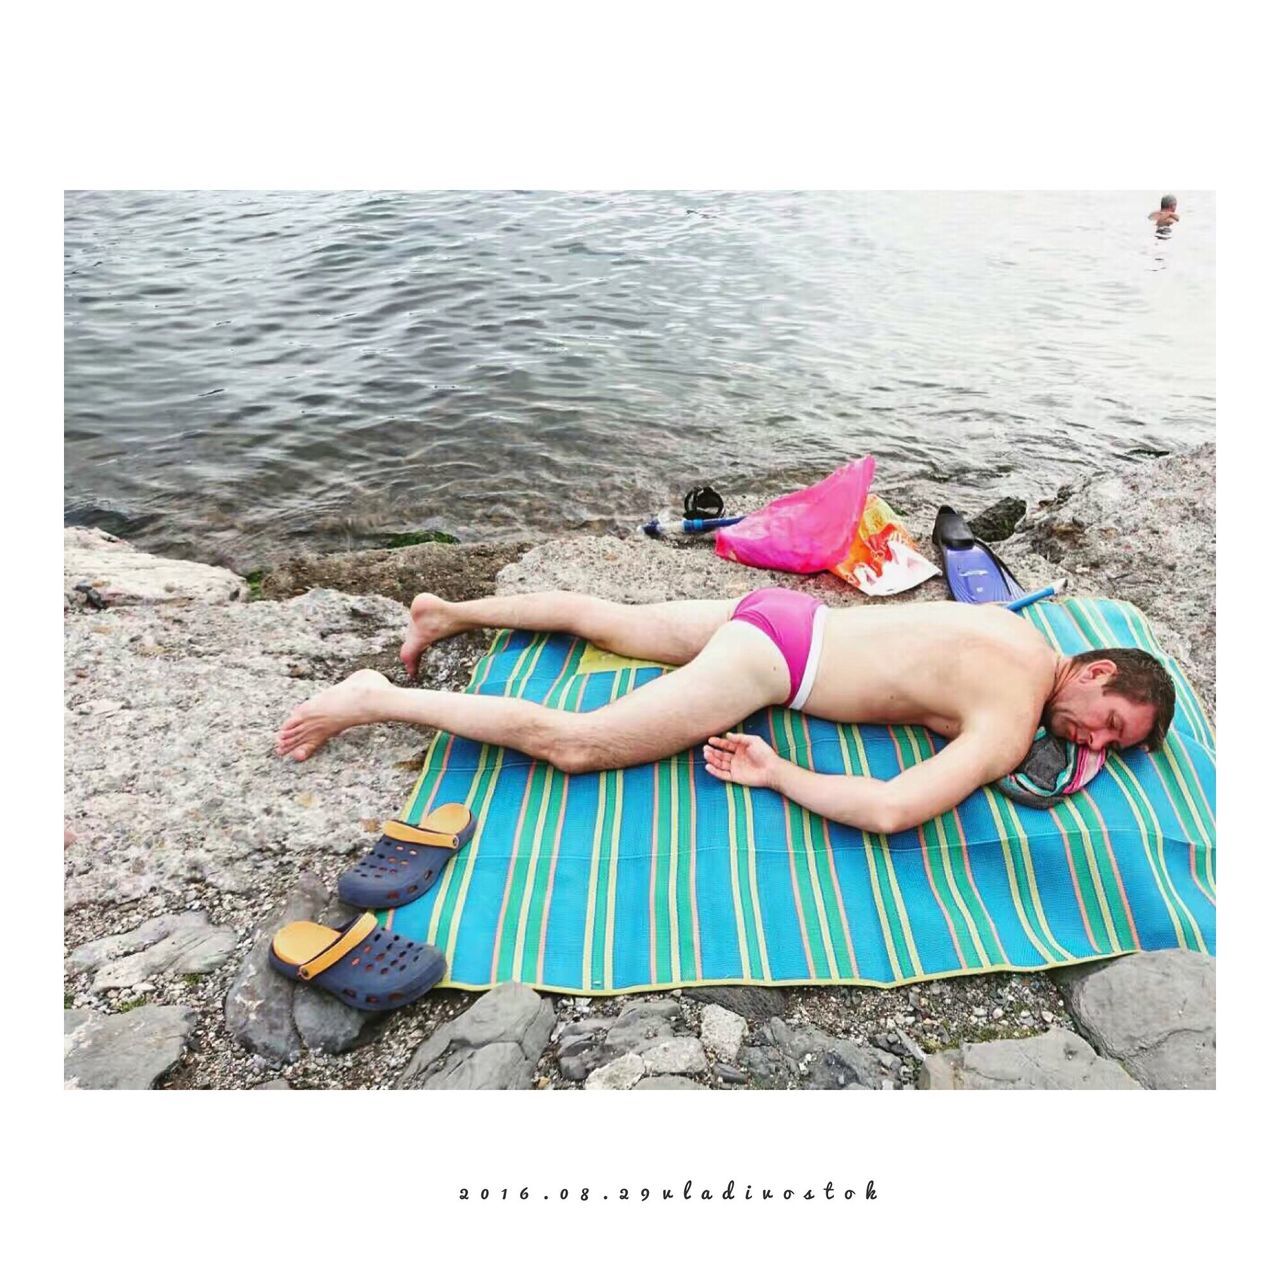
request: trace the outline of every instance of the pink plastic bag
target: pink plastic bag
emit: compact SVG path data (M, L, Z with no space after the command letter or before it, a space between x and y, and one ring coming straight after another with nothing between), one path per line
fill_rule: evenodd
M844 465L812 487L781 497L735 525L716 531L716 553L728 559L752 566L805 574L828 570L845 559L858 527L876 466L871 455Z

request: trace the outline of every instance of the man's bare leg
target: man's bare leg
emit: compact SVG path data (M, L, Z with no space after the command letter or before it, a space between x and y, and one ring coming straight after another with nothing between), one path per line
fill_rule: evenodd
M571 632L617 654L678 666L691 661L730 616L738 598L629 605L572 592L551 592L495 597L453 603L429 593L419 594L412 603L410 623L400 655L410 677L414 677L422 653L437 640L477 628L495 627Z
M415 723L521 751L570 772L615 768L662 759L730 728L764 706L784 701L790 686L786 665L774 644L757 629L739 621L723 624L694 660L596 711L579 713L549 708L523 699L398 687L376 672L362 671L296 708L277 735L277 754L305 761L325 740L355 725L394 721Z

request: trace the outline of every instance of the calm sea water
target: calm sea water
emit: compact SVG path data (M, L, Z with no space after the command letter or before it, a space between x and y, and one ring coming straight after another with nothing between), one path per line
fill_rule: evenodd
M865 451L876 454L883 484L935 480L973 509L1007 492L1046 493L1090 464L1202 442L1214 434L1214 207L1211 195L1179 192L1182 222L1165 238L1145 219L1159 193L70 192L65 199L65 514L68 522L102 524L150 549L251 566L297 551L375 545L389 532L432 528L471 538L635 526L701 480L744 490L785 478L810 479Z

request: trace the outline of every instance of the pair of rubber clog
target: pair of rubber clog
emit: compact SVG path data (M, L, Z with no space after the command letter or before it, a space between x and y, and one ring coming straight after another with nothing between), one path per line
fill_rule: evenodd
M401 907L423 896L438 880L449 858L468 842L476 824L470 810L462 804L443 804L414 825L393 821L385 823L378 843L361 861L343 873L337 884L340 899L366 909L338 930L307 921L292 922L275 933L270 953L270 965L290 978L316 986L350 1006L369 1012L393 1010L421 997L445 975L445 954L432 945L413 942L379 925L373 910Z

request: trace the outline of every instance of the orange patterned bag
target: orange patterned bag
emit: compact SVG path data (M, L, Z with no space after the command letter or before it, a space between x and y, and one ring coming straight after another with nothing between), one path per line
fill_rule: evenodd
M916 586L940 571L920 553L916 545L889 504L876 495L869 495L856 534L845 558L831 570L867 594L877 596L896 594Z

